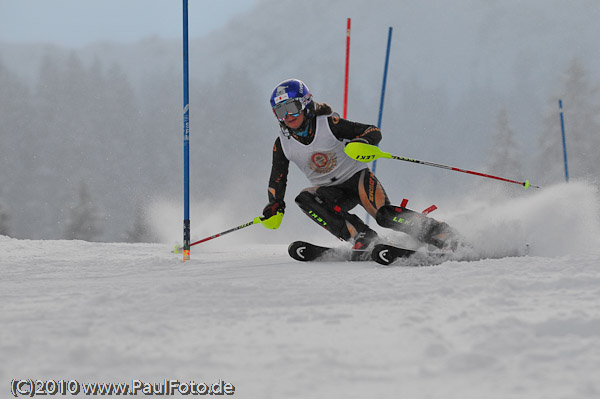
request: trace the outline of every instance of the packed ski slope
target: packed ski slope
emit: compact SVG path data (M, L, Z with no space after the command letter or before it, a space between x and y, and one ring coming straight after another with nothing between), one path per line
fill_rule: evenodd
M585 182L546 188L516 201L473 208L478 212L461 227L481 250L482 260L466 262L453 261L430 267L380 266L373 262L299 263L288 258L285 245L224 245L229 238L219 238L221 244L194 249L192 260L183 264L167 244L104 244L75 241L30 241L0 237L0 358L0 389L8 394L12 379L69 380L84 382L162 383L166 379L210 384L222 380L235 386L234 397L247 398L600 398L600 235L597 191ZM529 245L529 256L501 258L519 248L526 241Z

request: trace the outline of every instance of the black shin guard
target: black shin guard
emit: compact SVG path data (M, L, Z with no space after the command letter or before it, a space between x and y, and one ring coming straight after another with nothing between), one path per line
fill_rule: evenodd
M343 240L348 241L359 232L363 232L371 229L359 218L355 215L351 214L340 209L338 210L328 204L316 194L307 191L303 191L296 197L295 201L305 214L306 214L313 220L334 235Z
M436 236L448 232L450 229L446 223L440 222L419 213L406 208L389 205L387 205L380 208L376 215L376 221L381 226L405 233L423 242L442 248L445 243Z

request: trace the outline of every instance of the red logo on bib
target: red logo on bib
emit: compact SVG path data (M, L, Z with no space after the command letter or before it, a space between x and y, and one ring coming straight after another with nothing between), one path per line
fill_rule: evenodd
M326 153L316 152L311 157L311 161L312 161L310 165L311 169L318 173L328 173L335 167L337 163L337 159L335 153L331 152Z

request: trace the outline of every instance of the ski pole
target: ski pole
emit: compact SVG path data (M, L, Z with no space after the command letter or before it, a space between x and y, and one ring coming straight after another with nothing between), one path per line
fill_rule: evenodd
M216 234L197 241L190 244L190 247L210 240L220 237L227 234L244 228L252 225L261 223L265 219L262 217L256 217L251 221L243 224L225 231ZM177 253L183 248L176 245L174 252Z
M351 142L345 148L346 154L350 157L361 162L367 163L379 158L383 158L399 160L435 167L456 171L499 180L511 183L522 185L526 189L530 187L539 188L539 186L531 185L528 180L522 182L482 173L468 170L460 169L455 167L434 163L398 156L382 151L376 146L363 143Z

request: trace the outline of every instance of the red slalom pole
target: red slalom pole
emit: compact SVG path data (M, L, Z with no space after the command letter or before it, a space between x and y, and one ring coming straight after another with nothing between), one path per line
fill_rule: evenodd
M265 218L261 217L256 217L251 221L222 232L191 243L190 246L193 246L210 240L216 238L220 237L224 235L241 229L252 225L260 223Z
M190 247L225 235L244 228L252 225L262 223L260 222L266 219L263 217L256 217L251 221L227 230L202 239L189 244ZM183 248L177 245L176 245L173 253L179 253Z
M347 105L348 91L349 69L350 43L351 23L351 18L347 19L346 43L346 51L345 74L345 80L344 97L343 118L346 119L347 117Z

